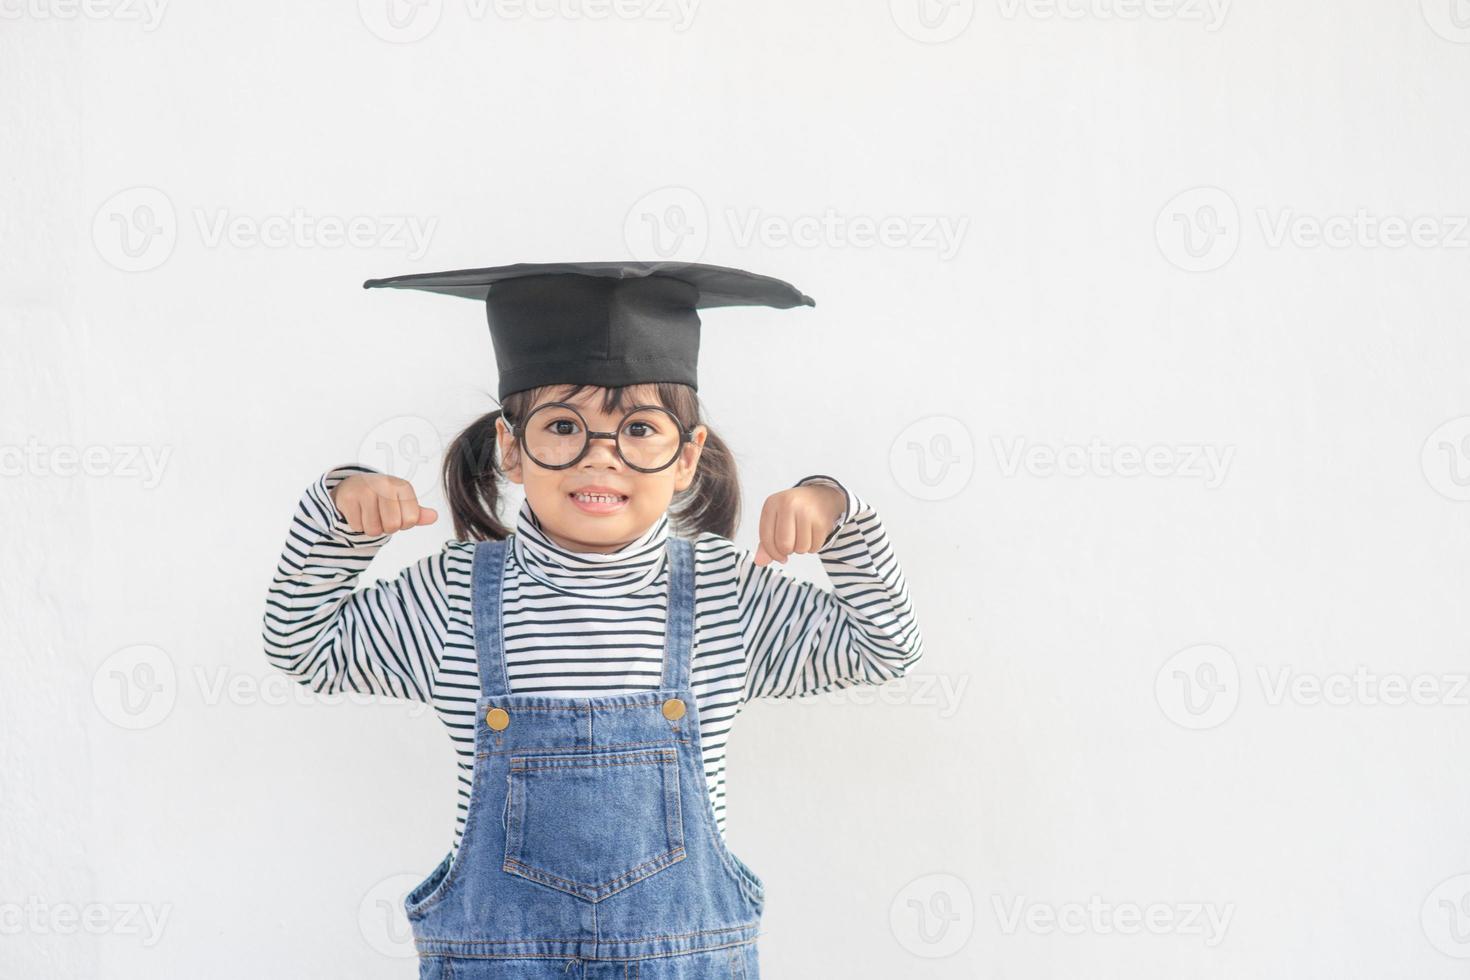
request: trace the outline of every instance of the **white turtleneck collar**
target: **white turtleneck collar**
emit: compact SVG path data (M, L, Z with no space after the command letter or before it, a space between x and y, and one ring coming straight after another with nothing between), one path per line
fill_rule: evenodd
M567 593L604 597L626 595L638 592L656 579L664 564L669 527L667 512L639 537L616 551L606 553L569 551L549 539L528 501L524 499L518 513L512 551L515 563L531 577L546 586Z

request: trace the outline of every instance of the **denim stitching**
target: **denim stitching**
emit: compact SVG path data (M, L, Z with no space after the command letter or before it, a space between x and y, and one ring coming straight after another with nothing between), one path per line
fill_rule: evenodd
M667 700L666 692L672 689L658 688L643 693L659 696L650 700L641 700L637 703L617 704L598 704L594 708L578 705L510 705L519 711L602 713L609 711L644 710L652 706L659 705L663 700ZM506 698L488 699L485 707L493 707Z
M717 929L698 930L676 933L662 933L641 938L634 942L644 942L650 940L677 940L703 936L720 935L743 931L749 926L736 926ZM493 939L472 939L452 940L434 939L427 942L439 944L470 945L512 945L526 943L526 939L499 940ZM564 937L537 937L533 942L556 942L577 943L586 942L585 937L568 938ZM706 947L710 949L721 949L753 943L755 939L748 939ZM643 959L673 954L650 954L645 956L629 957L594 957L593 959L621 960L626 959ZM556 954L527 954L531 956L545 956L557 958ZM607 939L608 944L615 941Z
M504 870L510 871L535 880L550 879L543 883L551 884L555 882L573 886L585 890L599 891L607 886L636 874L651 865L662 862L659 867L647 871L619 888L611 890L617 891L683 859L686 854L685 848L680 845L652 858L614 878L602 883L585 883L563 878L552 873L525 863L515 858L506 857ZM558 890L567 890L558 886Z
M567 748L555 746L546 747L521 747L499 751L480 751L475 758L480 759L492 756L516 754L523 755L534 753L554 754L559 752L569 754L588 751L588 747ZM668 745L665 740L606 743L590 748L601 749L616 749ZM674 741L687 745L691 741L686 737L676 737Z
M479 953L462 949L461 947L500 942L488 940L450 940L434 939L427 942L439 945L452 946L456 948L455 956L476 959L562 959L567 954L535 953ZM661 959L697 953L754 945L755 938L733 942L665 952L650 953L633 957L594 957L584 962L637 962L649 959ZM583 940L554 939L537 941L566 942L582 942ZM656 939L671 938L681 938L681 936L652 937ZM697 932L682 935L697 935Z
M511 757L509 771L523 773L538 772L552 772L592 768L604 768L624 766L646 766L659 767L672 761L672 757L664 756L613 761L576 761L566 764L557 759L555 764L526 764L526 757Z

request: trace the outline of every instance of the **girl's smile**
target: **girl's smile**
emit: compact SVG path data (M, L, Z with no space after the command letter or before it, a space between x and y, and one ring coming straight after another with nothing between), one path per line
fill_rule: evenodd
M597 515L617 513L628 503L629 496L605 485L588 485L568 494L579 509L588 514Z

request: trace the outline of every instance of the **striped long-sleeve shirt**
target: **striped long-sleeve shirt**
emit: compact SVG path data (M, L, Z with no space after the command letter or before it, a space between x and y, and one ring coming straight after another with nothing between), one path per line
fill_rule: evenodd
M704 532L695 539L695 624L691 687L697 702L705 774L718 829L725 835L725 759L728 734L744 702L754 698L795 698L859 684L879 684L903 675L922 654L922 641L904 578L878 516L868 504L830 476L808 476L797 483L826 482L845 491L848 506L817 554L834 588L832 592L788 576L777 564L758 565L727 538ZM475 542L451 541L390 579L358 589L357 579L389 536L354 533L332 501L331 490L350 474L374 471L351 465L331 469L305 490L295 514L266 601L263 635L268 662L317 693L359 692L428 703L446 726L458 759L458 809L451 850L456 851L463 833L474 771L475 704L479 695L470 586ZM527 502L522 502L503 586L505 656L511 693L580 697L630 693L659 686L669 574L663 548L670 530L666 513L638 539L611 553L570 553L549 540Z

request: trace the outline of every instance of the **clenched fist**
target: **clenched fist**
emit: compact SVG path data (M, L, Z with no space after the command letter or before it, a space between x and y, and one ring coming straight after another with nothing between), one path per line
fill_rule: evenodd
M339 482L331 493L333 501L354 532L376 535L433 523L438 517L435 509L419 506L413 486L407 481L387 474L354 474Z
M784 564L791 553L813 553L818 551L847 507L846 496L842 490L827 484L812 483L780 491L768 497L764 503L759 524L759 543L753 560L756 565L767 565L773 560Z

